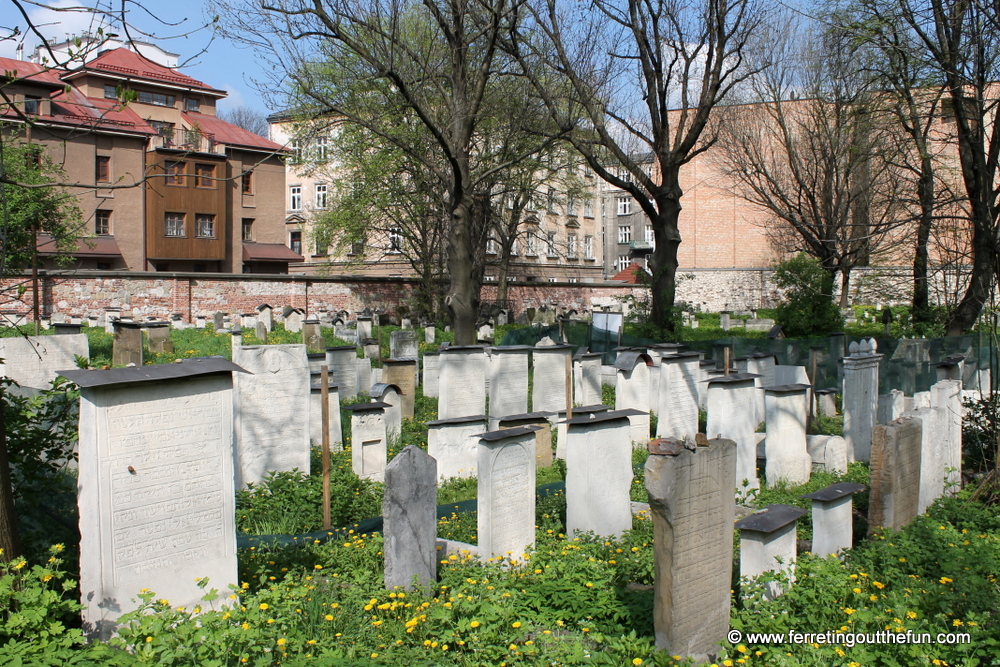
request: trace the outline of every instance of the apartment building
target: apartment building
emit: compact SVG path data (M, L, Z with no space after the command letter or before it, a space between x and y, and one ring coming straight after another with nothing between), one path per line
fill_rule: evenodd
M63 169L87 221L69 268L172 272L287 273L289 264L303 259L286 245L283 200L285 174L282 146L219 119L215 105L227 94L162 63L176 63L176 55L145 44L141 55L131 48L96 50L63 68L35 62L0 58L0 69L10 74L2 85L5 99L0 108L3 131L41 145ZM39 252L52 267L52 242L41 237Z

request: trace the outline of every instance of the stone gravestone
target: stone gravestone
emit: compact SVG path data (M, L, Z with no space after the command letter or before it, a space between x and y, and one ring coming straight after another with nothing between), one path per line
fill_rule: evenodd
M659 403L656 407L658 418L657 437L666 437L682 439L692 438L698 433L698 384L700 377L700 355L696 352L690 352L661 357L659 369L653 369L653 374L659 374Z
M269 330L264 321L258 321L256 325L255 331L255 335L257 339L261 341L262 344L267 344L268 338L268 334Z
M148 343L150 351L154 353L171 353L175 350L170 337L170 327L169 322L159 322L153 323L145 323L144 327L147 331Z
M371 388L373 384L372 377L372 369L371 360L367 358L356 358L357 372L357 383L356 383L358 395L362 395L369 394Z
M429 454L437 461L438 481L443 481L455 477L467 478L476 476L478 461L478 451L479 437L487 428L487 419L485 415L473 416L431 421L426 423L428 427L427 443Z
M67 370L61 373L81 387L79 444L80 584L84 632L91 639L107 640L115 630L118 616L135 609L140 590L148 588L177 608L198 606L205 592L195 582L208 576L211 588L225 589L238 584L233 483L232 373L242 369L223 359L208 358L175 364L100 371Z
M225 323L224 319L225 315L220 311L216 311L213 316L213 327L216 332L218 332L225 328Z
M844 437L847 442L850 461L869 461L872 442L872 429L876 423L878 400L878 368L883 355L877 354L877 345L874 339L867 339L860 342L852 342L849 347L850 356L843 359L844 370L843 397L844 420L843 429Z
M231 328L228 332L231 337L231 353L233 360L237 357L239 348L242 346L242 338L243 332L238 324Z
M327 403L329 407L329 439L331 451L340 452L343 448L343 442L340 405L338 387L334 384L328 384L328 390ZM321 386L310 386L310 405L309 409L310 425L310 439L314 446L322 445L323 432L322 417L322 391Z
M325 352L326 356L326 363L329 369L330 382L338 385L342 398L349 398L359 394L359 388L357 384L357 360L356 348L352 346L339 346L335 347L327 347Z
M528 397L529 355L532 348L528 346L491 347L489 399L490 430L496 430L499 419L511 415L527 413Z
M414 586L426 587L435 583L437 559L436 540L437 518L436 513L437 467L434 459L418 447L409 444L384 468L385 488L383 503L383 524L384 584L387 589L402 588L410 591Z
M581 405L590 405L602 403L601 370L602 353L584 353L579 355L578 367L579 381L579 388L574 397L574 401Z
M429 351L424 354L423 361L423 375L422 382L424 395L430 397L439 397L439 391L440 352Z
M360 342L372 337L372 315L359 315L357 318L357 335Z
M939 442L942 471L944 475L944 485L943 492L948 495L954 495L960 488L961 483L962 439L962 417L964 413L962 401L962 386L960 380L950 379L939 381L931 387L931 405L937 412L937 428L940 438Z
M235 376L234 392L236 480L238 490L250 483L259 484L269 472L297 469L308 475L310 471L310 375L305 345L297 344L238 347L233 361L249 372Z
M273 308L268 304L265 303L260 305L256 308L257 314L257 324L264 324L267 332L273 331Z
M566 359L572 354L572 345L556 345L540 346L536 345L532 351L533 377L532 402L531 410L535 412L558 412L566 409Z
M415 359L387 359L383 361L382 383L395 385L400 391L402 403L402 418L411 420L414 416L417 363Z
M249 313L242 313L240 316L240 324L241 328L246 329L255 329L257 322L257 315L256 311Z
M477 492L478 506L477 519L479 552L482 557L520 561L524 552L535 545L535 482L536 478L535 455L535 433L529 426L483 433L480 437L478 448L478 483Z
M758 488L759 484L756 474L756 429L754 395L754 376L747 374L732 374L711 379L708 383L707 412L707 436L712 437L722 437L735 441L737 446L736 481L742 493L744 479L747 483L746 490Z
M390 357L394 359L413 359L418 357L418 341L416 332L412 330L391 331L390 338Z
M425 335L425 342L429 344L435 343L436 337L436 330L434 326L430 325L424 327Z
M922 431L920 418L903 417L890 424L874 426L872 442L869 511L869 531L882 527L900 530L918 515Z
M545 413L550 415L550 421L556 428L557 442L555 458L566 460L567 424L568 412L564 410L557 413ZM585 417L590 418L601 415L610 411L610 407L603 405L593 405L591 406L578 406L573 408L572 413L573 417ZM619 414L630 418L630 425L632 419L644 416L635 410L621 410Z
M344 406L351 414L351 435L352 469L359 478L380 482L384 481L384 471L387 459L387 445L384 412L388 405L382 402L370 402Z
M303 343L310 349L318 349L322 350L326 347L326 343L321 333L321 328L319 320L313 316L303 321L302 326Z
M304 313L298 309L292 309L284 318L284 324L286 331L297 333L302 331L304 317Z
M486 410L485 376L486 370L486 360L483 348L479 346L451 346L442 350L440 355L439 386L439 404L438 415L440 419L447 419L484 414Z
M550 419L552 413L538 412L507 416L499 420L498 429L518 428L523 426L536 427L535 433L536 441L536 467L551 467L553 462L552 435Z
M841 475L846 474L848 466L846 441L841 436L825 435L807 435L807 447L814 467L818 465L821 469Z
M806 423L808 412L808 391L810 386L806 384L792 384L765 388L766 426L765 455L766 459L765 473L768 485L773 488L780 480L785 480L789 486L796 486L808 482L812 471L812 459L808 451L806 435Z
M905 394L901 391L893 389L889 394L878 396L877 418L876 422L882 424L888 424L902 416L905 411Z
M615 365L617 372L615 410L631 409L646 414L645 418L637 414L632 420L632 442L643 443L649 440L650 428L648 414L652 407L650 403L650 373L652 361L646 353L635 351L627 351L619 353Z
M782 504L772 504L736 522L734 527L740 531L740 577L755 578L768 571L788 571L792 581L797 551L797 519L806 513L804 509ZM765 583L764 598L768 600L773 599L784 592L778 582L773 581Z
M392 384L378 383L371 387L370 394L372 401L381 402L387 404L384 415L387 439L394 439L400 436L402 423L402 397L399 387Z
M89 361L89 342L86 334L59 336L35 336L0 338L0 376L8 377L17 382L19 386L9 386L6 391L19 395L32 395L41 390L49 389L59 373L59 369L72 368L76 367L76 357L81 357Z
M837 412L836 405L836 399L837 389L833 388L821 389L816 391L816 401L817 413L821 415L832 416L836 416Z
M569 534L590 531L601 537L619 537L632 527L630 492L633 478L631 426L627 417L614 412L610 412L598 416L572 418L567 423L566 464L566 527Z
M853 526L852 497L854 493L863 491L867 488L863 485L844 482L839 482L813 493L800 496L812 500L812 513L813 535L811 553L822 558L853 546Z
M729 627L732 580L733 525L735 510L733 491L736 485L736 444L730 440L718 439L703 441L704 445L691 448L677 440L662 439L649 442L650 455L645 463L645 485L648 492L654 530L654 553L655 579L653 615L656 645L670 655L702 657L717 652L719 643L724 641Z
M131 363L140 368L143 364L143 344L141 324L133 322L127 322L118 319L114 323L114 336L112 358L112 366L126 366Z

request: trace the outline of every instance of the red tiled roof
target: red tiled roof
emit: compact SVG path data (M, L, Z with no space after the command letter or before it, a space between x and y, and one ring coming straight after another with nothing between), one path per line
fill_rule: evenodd
M77 257L121 257L121 252L113 236L96 236L84 239L77 239L76 244L76 249L69 251L70 255ZM39 233L38 238L38 254L44 256L52 256L62 254L58 250L51 236Z
M243 242L243 261L299 262L304 262L304 257L293 251L289 248L281 244L267 243Z
M649 275L639 264L633 261L630 265L610 279L613 281L619 281L634 284L640 284L648 281Z
M254 134L214 116L190 112L183 112L182 116L189 126L200 128L203 133L213 135L214 140L218 143L235 146L249 147L269 151L279 151L284 150L282 146L263 137Z
M8 73L13 73L13 80L23 80L38 84L61 88L66 84L60 80L60 76L65 70L57 69L34 63L6 58L0 58L0 70L5 78Z
M124 48L118 48L101 53L99 56L74 72L89 70L98 70L122 76L142 78L165 83L211 91L217 90L210 86L176 70L164 66L149 60L139 54Z
M123 107L117 101L100 98L88 98L74 86L66 92L52 96L52 120L78 125L84 125L109 129L120 129L145 134L156 134L155 130L130 107Z

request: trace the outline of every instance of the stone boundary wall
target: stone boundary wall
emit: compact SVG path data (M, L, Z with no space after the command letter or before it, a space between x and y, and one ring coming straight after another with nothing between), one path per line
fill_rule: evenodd
M323 309L355 313L366 307L392 312L407 301L416 284L412 279L395 277L341 277L290 275L127 272L44 272L40 273L41 308L43 316L59 313L76 317L100 314L106 308L119 308L131 316L165 318L179 312L187 322L197 315L211 316L214 312L249 312L265 301L276 308L289 305L315 313ZM687 302L706 312L774 307L780 299L781 291L773 282L773 271L766 269L702 269L678 272L678 301ZM641 286L614 282L586 283L556 283L532 281L509 283L507 298L517 314L529 307L552 306L581 312L604 307L619 310L622 297L644 298L648 291ZM856 269L852 276L852 303L889 304L908 302L910 279L907 268ZM30 315L32 293L29 275L0 279L0 312L7 316ZM938 303L955 303L962 294L963 280L961 273L936 274L931 299ZM496 300L497 284L485 283L480 296L485 300Z

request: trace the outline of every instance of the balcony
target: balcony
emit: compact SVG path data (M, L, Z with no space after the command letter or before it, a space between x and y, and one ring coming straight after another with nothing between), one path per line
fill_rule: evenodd
M150 150L164 149L196 153L225 155L225 145L214 141L214 135L193 130L182 129L174 131L163 131L150 139Z
M632 241L628 244L630 249L634 251L641 252L651 252L655 249L653 241L646 241L640 240L638 241Z

